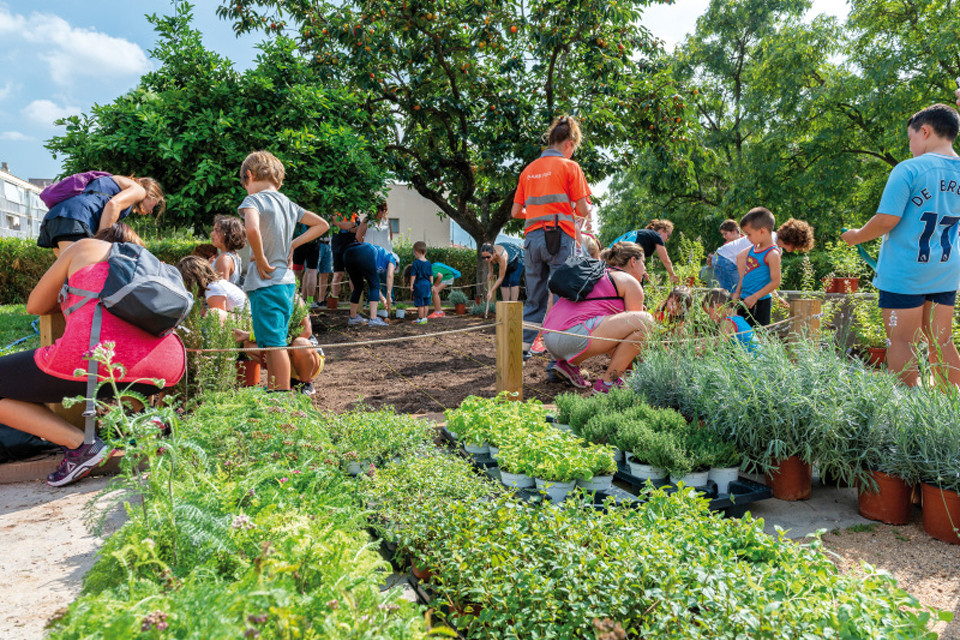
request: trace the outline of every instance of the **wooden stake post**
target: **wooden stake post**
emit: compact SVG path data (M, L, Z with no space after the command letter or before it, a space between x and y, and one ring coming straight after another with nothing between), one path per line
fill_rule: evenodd
M822 307L822 301L814 299L795 299L790 302L790 314L794 319L791 328L791 333L793 337L803 336L809 339L818 339L821 326L820 316Z
M51 313L40 316L39 329L41 347L50 346L63 335L65 328L65 319L59 309ZM61 403L48 403L47 405L52 411L80 429L84 429L84 419L82 415L85 408L83 402L66 409Z
M506 391L517 394L516 400L523 400L523 355L522 351L523 317L523 303L512 301L508 302L500 301L496 303L496 392Z

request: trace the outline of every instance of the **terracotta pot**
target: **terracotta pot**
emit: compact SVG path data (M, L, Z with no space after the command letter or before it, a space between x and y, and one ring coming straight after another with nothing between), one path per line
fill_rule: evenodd
M951 544L960 544L960 494L953 491L941 489L923 482L922 487L923 526L926 533L932 537Z
M887 348L883 347L881 348L873 347L868 347L867 350L869 354L868 360L868 364L876 368L880 368L885 361Z
M415 558L411 563L412 574L420 581L430 581L434 573L428 568L424 567L418 565L418 562Z
M829 279L824 279L826 283L826 293L853 293L858 290L859 282L859 278L833 278Z
M860 487L858 493L858 511L863 517L893 525L903 525L909 523L911 517L912 505L910 500L912 488L901 479L881 472L873 471L869 473L877 485L877 491L873 492L864 487Z
M476 296L474 300L475 304L477 304L478 305L483 304L483 297L481 296Z
M802 461L796 456L792 456L775 463L777 467L774 472L766 474L766 483L771 489L775 498L790 501L806 500L811 497L812 487L812 466L808 463Z
M238 383L248 387L259 386L261 378L261 366L259 362L250 360L238 360L236 363Z
M332 297L326 297L326 305L328 309L332 310L336 310L338 307L338 302L339 302L338 298Z
M689 276L686 281L688 286L693 287L695 286L696 282L696 277L694 276Z
M466 313L466 304L464 303L457 303L455 306L455 313L458 315L465 315Z

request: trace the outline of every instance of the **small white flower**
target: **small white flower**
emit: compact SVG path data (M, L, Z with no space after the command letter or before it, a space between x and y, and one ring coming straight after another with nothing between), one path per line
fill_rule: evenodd
M898 322L896 312L896 310L891 310L891 311L888 323L888 327L892 328L897 326Z

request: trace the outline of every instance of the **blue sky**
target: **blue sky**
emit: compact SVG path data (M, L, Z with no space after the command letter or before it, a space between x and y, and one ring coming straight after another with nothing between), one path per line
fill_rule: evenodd
M60 165L43 146L46 140L64 131L52 122L62 116L88 112L93 103L105 104L137 85L140 76L157 65L148 55L156 36L144 14L172 12L169 0L38 0L7 2L0 0L0 129L0 161L9 162L11 173L23 178L49 178L59 174ZM262 38L258 35L235 37L228 23L216 18L216 0L196 0L194 26L202 32L206 46L231 59L240 69L250 66L256 54L255 46ZM644 23L671 48L695 28L696 18L706 9L710 0L678 0L672 5L650 7ZM814 0L813 14L824 12L834 15L846 15L846 4L838 0Z

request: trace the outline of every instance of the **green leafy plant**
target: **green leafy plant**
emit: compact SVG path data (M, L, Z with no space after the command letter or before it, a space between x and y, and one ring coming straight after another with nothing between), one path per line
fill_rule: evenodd
M873 299L859 298L853 303L853 330L858 343L866 347L885 348L888 344L887 334L884 324L882 312Z
M460 290L452 290L447 297L447 302L451 305L463 304L465 305L471 302L470 300L464 292Z
M859 278L867 272L867 266L859 256L855 248L848 245L842 241L838 240L833 242L825 242L825 252L831 265L832 271L826 278Z

